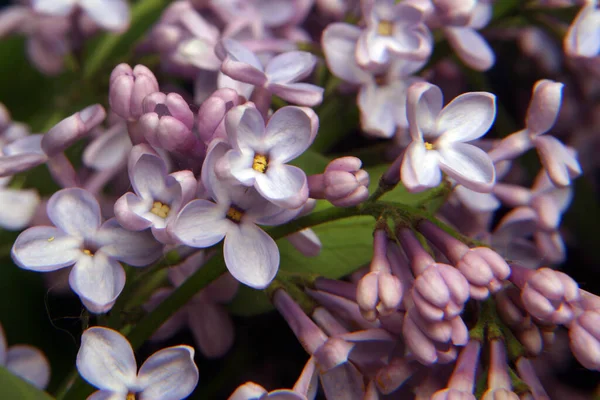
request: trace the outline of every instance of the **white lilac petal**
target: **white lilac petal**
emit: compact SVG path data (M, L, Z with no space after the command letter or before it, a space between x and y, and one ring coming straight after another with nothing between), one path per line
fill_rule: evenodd
M269 27L277 27L285 24L293 18L298 10L297 9L296 1L282 0L259 0L254 2L254 6L259 14L257 17L261 18L262 23Z
M104 223L98 231L94 241L99 247L99 250L110 257L124 262L133 266L145 266L157 260L162 254L163 247L161 243L157 242L150 231L130 231L121 227L114 217Z
M9 230L19 230L25 228L31 220L40 202L39 194L34 190L1 189L0 192L0 202L3 206L0 210L0 226Z
M17 155L32 154L45 155L41 145L44 134L34 134L18 138L10 143L6 145L2 148L2 152L4 156L12 156Z
M111 168L115 168L125 163L132 146L131 140L128 134L125 123L118 123L113 126L93 140L86 148L83 153L82 161L87 166L99 170L106 170Z
M496 114L496 98L493 94L485 92L471 92L460 95L450 102L440 113L436 121L436 126L437 136L439 136L438 143L463 142L471 141L479 138L485 134L493 124Z
M284 84L274 83L269 83L266 88L273 94L280 97L288 102L300 105L312 107L320 104L323 99L324 88L313 84L300 82L298 83L288 83Z
M238 81L219 71L217 78L217 87L210 86L209 91L207 88L206 98L208 98L214 91L217 88L221 89L226 88L232 89L236 91L239 95L245 98L250 98L254 90L255 86L251 84ZM196 90L196 93L201 84L207 85L208 81L211 85L214 85L214 76L206 74L200 74L199 76L204 76L206 80L197 81Z
M193 309L188 310L187 316L188 318L187 323L202 354L208 358L218 358L224 356L233 344L235 328L231 319L228 313L222 306L212 303L206 302Z
M92 327L83 332L81 339L81 346L77 355L76 364L79 373L88 383L100 389L113 392L127 394L130 388L134 387L136 383L137 365L131 346L125 337L118 332L104 327Z
M469 144L457 142L439 149L439 162L440 168L459 183L472 190L483 193L490 192L495 182L495 171L494 164L486 153L478 147Z
M258 86L262 86L267 80L260 61L253 52L237 41L230 39L223 39L220 45L216 49L217 55L222 55L223 62L221 66L221 71L232 79Z
M573 178L578 177L582 172L581 168L574 153L569 151L562 142L550 135L542 135L534 138L533 142L538 152L542 164L553 184L560 187L568 186Z
M123 31L128 28L130 20L130 15L129 6L125 0L79 0L80 5L90 18L103 28L113 31Z
M193 360L194 354L194 349L188 346L176 346L164 349L155 353L147 359L141 367L138 376L138 383L142 391L140 394L140 400L156 400L169 399L176 400L183 399L190 395L198 383L199 375L198 370Z
M257 226L252 223L241 223L231 228L227 233L224 244L224 256L227 267L232 276L242 283L256 289L262 289L268 286L277 273L279 267L280 255L276 243L270 236Z
M263 142L265 138L265 123L263 117L255 107L247 105L243 105L231 110L225 115L225 125L227 134L231 146L241 151L247 150L262 153L267 152Z
M393 137L396 129L396 125L394 109L395 102L393 102L394 89L390 85L380 86L374 83L362 86L358 94L357 101L361 114L361 127L367 133L376 137L387 138Z
M100 251L91 256L87 255L81 256L72 269L69 275L69 283L74 292L80 296L81 298L94 306L92 311L96 313L104 313L111 309L125 285L125 273L122 266L116 261L110 258Z
M290 235L285 238L301 253L306 257L316 257L320 252L322 247L322 243L314 231L310 228L306 228Z
M271 164L264 174L257 174L255 187L260 194L273 203L283 208L295 209L304 205L308 198L308 188L306 175L302 169L294 166L283 164Z
M478 212L492 212L499 208L501 204L499 200L491 193L480 193L467 188L461 185L457 185L454 190L454 193L465 206L471 210Z
M140 156L130 170L131 183L136 193L143 198L152 198L154 201L154 197L161 194L166 190L165 183L167 175L167 171L165 163L159 156L149 153L145 153Z
M49 382L50 378L50 365L47 359L43 353L35 347L27 345L16 345L10 347L6 354L6 361L4 365L9 371L31 383L36 387L40 389L45 389Z
M269 393L261 386L252 382L246 382L246 383L238 387L231 395L227 400L247 400L262 399L264 395Z
M77 4L78 0L32 0L32 6L34 10L41 13L45 13L53 15L63 16L67 15L72 11L73 7Z
M562 91L564 84L545 79L537 81L533 89L533 94L527 112L526 121L526 125L528 133L533 136L539 135L548 131L554 124L559 114L562 101Z
M435 129L436 118L442 109L443 101L442 93L440 88L427 82L416 82L409 87L407 93L407 117L410 129L411 138L415 141L422 141L424 134L428 136L433 136L437 133Z
M74 264L82 254L83 240L80 238L64 234L62 231L54 227L42 226L37 226L28 229L21 233L17 238L13 246L11 253L13 260L19 267L40 272L53 271Z
M47 204L47 213L52 223L65 232L72 235L87 238L94 234L99 227L101 222L101 214L99 205L96 199L91 193L79 188L68 188L56 192L49 200Z
M495 54L485 39L475 30L469 27L451 27L444 30L449 43L456 52L461 60L468 66L478 71L486 71L494 65L495 61Z
M586 6L582 8L571 25L564 40L564 44L565 52L572 56L578 56L588 58L596 57L600 51L600 12L596 7L595 2L589 2Z
M43 154L30 153L28 154L21 154L0 156L0 177L4 177L11 176L30 169L42 164L47 161L47 156Z
M436 151L428 151L422 142L412 142L406 150L401 167L401 177L403 185L410 191L421 191L431 187L435 187L441 182L442 176L439 165L438 154Z
M127 393L117 393L110 391L106 391L102 390L100 391L96 391L85 400L127 400Z
M225 155L216 165L216 172L220 179L227 180L231 177L235 178L235 180L243 185L248 186L254 185L256 176L260 173L252 168L255 156L254 152L247 150L239 151L231 148Z
M169 228L171 234L184 244L193 247L202 248L209 247L221 241L234 223L226 218L226 209L219 205L203 199L199 199L191 202L184 207L178 215L176 219Z
M368 81L370 75L357 65L354 55L354 51L356 44L361 32L361 28L345 23L334 23L329 25L323 32L321 42L325 56L325 59L329 68L333 74L346 81L356 84Z
M311 119L302 108L291 106L286 106L274 113L267 123L265 137L265 145L269 150L269 155L270 159L281 163L285 163L296 158L304 152L310 145L314 138L312 134Z
M310 53L303 51L291 51L276 56L269 61L265 69L266 74L270 83L285 83L294 82L303 79L311 73L316 63L316 57Z
M230 194L228 189L218 177L216 173L218 163L231 148L229 144L221 140L213 140L207 150L207 154L202 166L199 186L203 186L204 191L206 191L209 197L213 199L218 203L224 204L230 202ZM231 114L231 111L227 114L227 115Z
M132 193L126 193L115 202L114 211L115 216L121 225L128 230L139 231L149 228L152 224L153 221L142 216L152 208L152 202L150 199L144 200Z

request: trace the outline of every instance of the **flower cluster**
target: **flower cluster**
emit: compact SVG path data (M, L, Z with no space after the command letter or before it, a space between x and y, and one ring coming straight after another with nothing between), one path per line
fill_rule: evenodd
M567 334L571 352L584 368L600 371L600 297L584 289L558 265L565 262L573 234L560 225L574 195L573 181L599 161L587 148L597 144L600 12L595 1L587 1L573 20L571 1L539 1L532 5L490 0L218 0L138 1L130 7L124 0L34 0L0 10L0 35L26 34L28 60L43 73L71 80L49 105L58 108L40 129L34 117L25 120L44 133L31 133L27 124L13 121L6 105L0 109L0 228L18 232L5 247L17 268L39 272L68 271L68 285L83 305L86 317L75 362L77 381L67 380L57 392L60 399L86 397L80 378L99 389L89 399L183 399L191 395L199 381L198 359L225 357L237 337L231 311L253 314L270 302L310 356L293 388L269 391L254 381L226 390L231 399L313 399L320 391L327 399L374 400L381 398L454 399L549 399L534 359ZM483 75L500 60L500 69L522 74L486 41L513 39L517 35L523 52L553 72L507 91L518 99L515 113L508 112L506 96ZM8 348L0 327L0 365L43 391L50 381L50 366L39 350L23 345ZM196 347L181 345L156 351L138 369L134 353L145 341L162 342L187 325ZM535 40L543 41L554 26L564 36L559 61L533 50ZM46 173L52 178L42 184L31 178ZM523 27L523 20L540 22L534 27ZM90 40L101 29L113 32ZM144 20L156 10L156 22Z

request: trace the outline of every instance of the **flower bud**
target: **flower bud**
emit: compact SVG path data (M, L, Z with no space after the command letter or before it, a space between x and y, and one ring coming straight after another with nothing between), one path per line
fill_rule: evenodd
M326 168L324 174L325 194L325 198L334 205L340 207L348 207L357 205L364 201L368 198L368 192L369 176L367 172L361 169L362 163L357 157L343 157L332 161Z
M203 102L198 111L198 133L200 138L203 142L208 143L215 137L227 137L222 122L226 113L232 108L244 103L244 99L234 90L229 88L223 88L217 90L208 98Z
M586 368L593 370L600 370L600 312L596 311L586 311L571 323L569 330L570 345L573 353L579 362Z
M138 120L143 113L143 100L148 95L159 91L159 86L156 77L148 68L143 65L137 65L132 69L128 64L122 63L115 67L111 73L109 87L109 103L112 110L121 117L127 120Z

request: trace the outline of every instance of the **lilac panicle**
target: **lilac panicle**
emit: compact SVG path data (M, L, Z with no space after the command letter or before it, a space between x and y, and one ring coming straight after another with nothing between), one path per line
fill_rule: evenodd
M143 113L142 102L146 96L159 91L159 85L157 80L153 73L148 68L143 65L136 65L133 69L127 64L123 63L116 66L113 70L110 76L109 91L109 103L112 110L121 117L127 120L138 120Z
M83 189L71 188L58 191L50 199L47 205L48 216L55 226L36 226L28 229L21 233L13 245L11 255L16 264L22 268L42 272L47 272L74 265L69 277L70 286L79 296L86 307L93 313L104 313L111 309L125 284L125 274L119 260L134 266L145 266L156 260L162 253L162 246L154 240L148 232L132 232L124 230L113 218L101 224L100 208L95 198Z

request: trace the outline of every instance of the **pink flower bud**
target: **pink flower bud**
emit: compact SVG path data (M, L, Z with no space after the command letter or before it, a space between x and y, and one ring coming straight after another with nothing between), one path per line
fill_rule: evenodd
M569 327L569 334L571 350L579 362L586 368L593 370L600 370L600 312L596 311L586 311L573 321Z
M156 78L152 72L146 67L142 65L137 65L132 69L128 64L122 63L115 67L111 73L109 87L109 103L112 110L118 115L127 120L135 120L139 119L143 112L142 102L146 96L159 91L159 86Z
M232 108L246 102L234 89L224 88L216 91L208 98L203 102L198 111L198 132L200 139L208 144L214 137L219 136L225 137L226 135L222 122L226 113Z
M323 176L325 188L324 193L324 197L334 205L340 207L348 207L357 205L364 201L368 198L368 191L369 177L367 172L361 169L362 163L357 157L343 157L332 161L326 168Z

